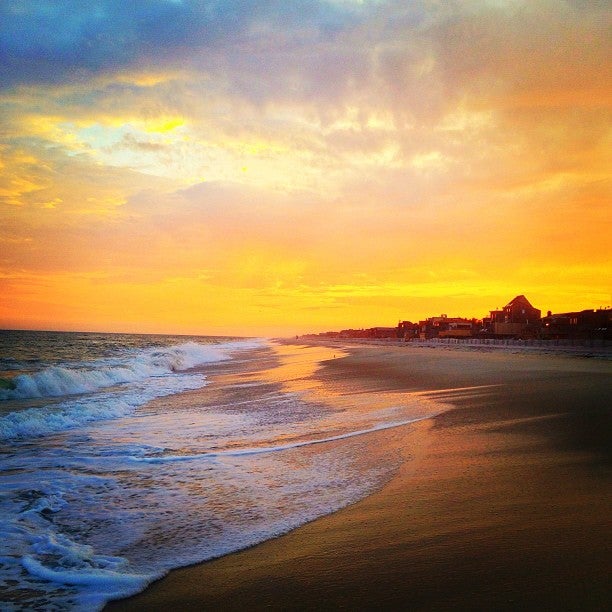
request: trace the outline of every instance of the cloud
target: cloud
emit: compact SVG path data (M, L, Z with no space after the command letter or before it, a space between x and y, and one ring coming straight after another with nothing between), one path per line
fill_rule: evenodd
M0 15L0 81L4 88L39 84L56 85L72 83L86 86L93 79L147 71L182 72L181 89L209 100L270 110L270 105L308 107L324 125L334 121L350 106L362 109L363 116L381 107L391 114L397 127L438 121L461 100L496 108L573 103L582 96L587 104L601 98L610 79L597 78L603 70L609 77L609 21L604 8L595 3L569 3L508 1L504 2L375 2L362 4L298 1L241 2L237 0L129 3L108 0L94 4L74 2L3 3ZM142 88L117 81L114 94L107 86L91 93L99 105L105 97L138 94ZM161 87L158 93L186 110L187 99Z
M55 3L5 4L4 67L19 64L0 81L13 88L19 84L55 83L52 89L15 88L22 113L28 99L33 109L42 106L64 120L108 124L150 121L160 114L189 121L190 131L205 147L232 148L232 141L266 140L305 150L324 165L348 166L347 152L390 160L381 153L397 149L409 158L440 149L433 131L461 108L465 115L492 112L487 128L479 127L484 142L502 122L531 114L535 122L562 115L566 107L574 113L602 112L610 102L609 21L598 3L502 2L443 3L417 2L334 3L316 2L256 2L247 10L241 2L173 2L157 0L142 6L110 2L95 5ZM445 134L447 149L475 129L470 125L452 142ZM91 40L94 49L95 53L78 41ZM33 31L31 38L16 35L24 31ZM101 57L99 67L89 55Z
M206 25L203 19L193 19L194 5L155 0L143 4L108 1L98 2L94 5L77 1L43 1L35 3L9 2L3 3L0 18L2 29L0 56L2 60L2 81L7 87L22 83L59 83L66 80L81 81L92 75L131 65L139 58L159 50L163 57L167 48L182 41L186 44L193 43L200 26ZM222 28L220 23L216 28L201 28L200 35L208 34L208 41Z
M71 0L42 0L30 3L9 0L0 7L0 66L0 80L5 88L27 83L82 82L96 74L112 72L126 67L151 63L170 64L193 53L235 45L254 36L265 37L281 28L307 30L311 27L328 35L341 23L339 7L300 0L289 3L278 1L245 3L239 0L184 0L180 2L169 0L151 0L145 3L128 3L118 0L102 0L94 4Z

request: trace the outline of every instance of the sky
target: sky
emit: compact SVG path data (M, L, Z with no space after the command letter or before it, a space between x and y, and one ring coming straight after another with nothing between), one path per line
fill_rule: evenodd
M608 1L430 0L142 0L4 0L0 5L0 328L248 335L283 335L385 325L437 315L483 317L521 293L545 313L611 306L611 12Z

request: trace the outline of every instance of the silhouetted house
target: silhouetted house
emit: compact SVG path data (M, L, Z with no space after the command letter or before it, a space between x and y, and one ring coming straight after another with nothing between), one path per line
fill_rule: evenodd
M447 329L440 330L438 334L440 338L446 337L451 338L464 338L473 336L477 328L475 324L475 320L470 320L462 318L454 318L449 320L448 319Z
M419 322L419 337L427 339L439 337L452 337L456 338L469 337L473 335L475 328L475 321L463 318L455 317L448 317L445 313L437 317L432 317Z
M538 334L541 322L541 311L533 307L524 295L519 295L512 300L501 310L490 311L490 317L485 319L486 331L494 336L515 337L533 336Z
M612 339L612 310L608 309L601 309L597 310L585 310L577 312L573 312L553 314L549 311L546 317L542 318L542 336L546 338L555 339L569 338L592 339Z
M419 324L408 321L400 321L396 329L398 338L409 339L419 337Z
M375 327L366 329L367 337L380 339L389 338L398 338L397 331L398 331L396 327Z
M340 331L338 335L339 338L361 338L365 337L365 330L361 329L346 329Z
M311 334L310 336L316 336L324 338L338 338L339 336L339 332L333 331L328 331L326 332L322 332L318 334Z
M398 338L397 333L398 331L396 327L372 327L374 328L360 329L348 329L338 332L338 337L341 338L364 339L373 339Z

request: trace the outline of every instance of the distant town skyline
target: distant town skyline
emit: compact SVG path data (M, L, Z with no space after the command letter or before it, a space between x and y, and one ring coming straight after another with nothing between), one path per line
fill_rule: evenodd
M153 0L134 4L110 0L93 3L8 1L0 7L0 328L262 336L292 335L354 326L365 327L446 313L450 316L482 316L521 293L545 313L580 310L611 305L610 122L610 15L607 3L504 0L463 2L327 0L261 3Z
M511 299L503 308L490 309L488 315L481 317L453 317L444 313L412 320L400 320L396 326L376 326L368 328L349 328L341 330L330 330L305 336L336 338L355 338L390 339L394 338L407 340L418 339L447 338L463 339L474 338L502 338L545 339L580 338L608 340L612 339L612 308L584 309L579 311L553 312L549 310L543 313L540 309L534 306L525 295L520 294Z

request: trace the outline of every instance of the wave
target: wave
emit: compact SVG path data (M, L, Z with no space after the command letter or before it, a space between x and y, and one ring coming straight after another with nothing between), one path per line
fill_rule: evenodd
M128 416L134 413L135 409L154 399L193 389L202 388L206 383L204 374L183 374L173 377L160 377L134 385L120 393L107 392L88 397L70 399L57 404L40 408L31 408L12 412L0 418L0 441L34 438L64 431L95 422Z
M39 498L33 503L27 503L15 514L5 517L0 528L0 536L4 544L2 561L5 581L22 582L26 594L29 588L41 599L48 597L45 609L63 609L100 610L110 598L126 597L142 591L150 582L161 577L166 572L135 572L125 557L97 553L93 546L81 543L58 530L51 517L68 505L60 486L52 494L47 483L47 490L30 489L29 493ZM74 594L58 598L58 589L65 585L79 587ZM18 609L29 609L35 602L26 595ZM56 605L47 603L54 598Z
M86 368L49 368L33 375L25 375L15 378L15 389L1 389L5 399L19 399L90 393L41 407L34 407L10 412L0 417L0 441L20 440L45 436L86 425L93 422L119 418L133 414L137 408L154 399L202 387L206 384L206 376L201 373L184 371L196 366L230 359L236 351L261 346L261 341L237 341L214 345L203 345L192 342L160 349L148 349L118 365L91 364Z
M352 431L328 437L306 440L279 445L248 448L215 452L211 452L194 455L169 455L141 457L131 456L130 461L142 463L165 463L212 459L227 457L237 457L251 455L265 454L336 441L412 424L435 417L438 413L404 420L378 424L369 428Z
M126 359L121 363L111 363L102 360L79 367L56 366L47 368L33 374L25 374L14 377L10 385L0 389L0 400L23 399L51 397L87 393L121 384L140 381L150 377L161 376L190 369L200 365L222 361L230 358L230 351L240 348L255 347L254 342L236 342L207 345L191 342L173 346L145 350L136 355Z

